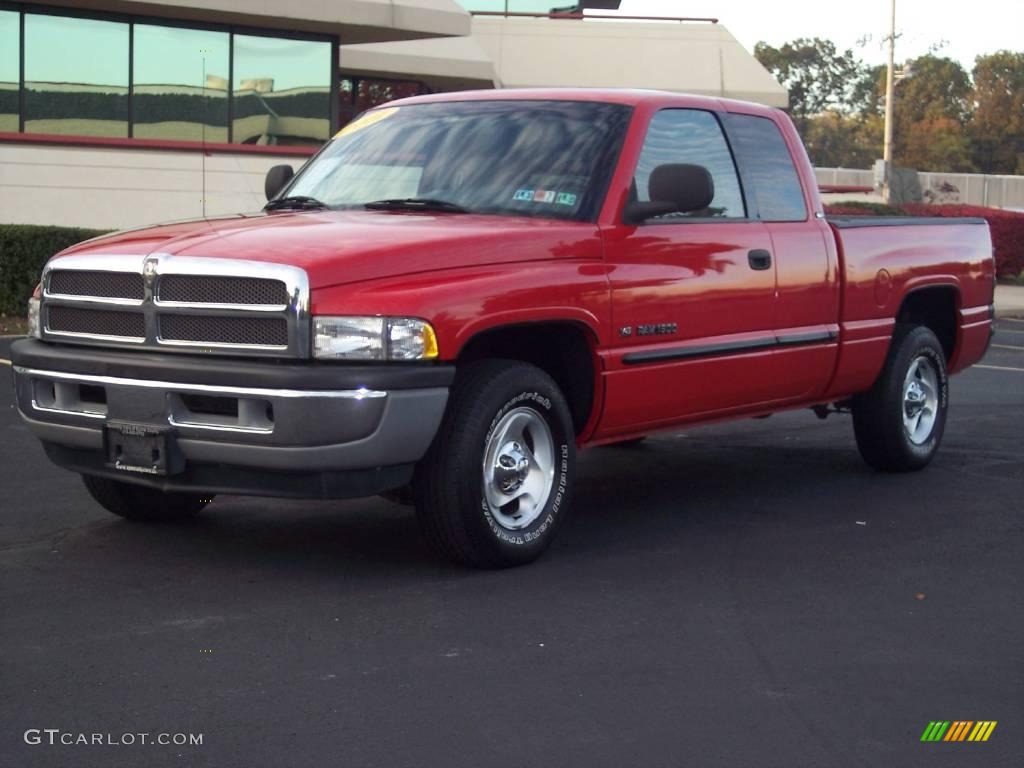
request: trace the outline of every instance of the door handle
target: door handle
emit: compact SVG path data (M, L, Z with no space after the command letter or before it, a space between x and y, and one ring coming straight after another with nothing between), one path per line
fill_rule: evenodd
M771 254L768 250L760 249L755 249L748 252L748 260L750 268L754 270L766 270L771 267L772 259Z

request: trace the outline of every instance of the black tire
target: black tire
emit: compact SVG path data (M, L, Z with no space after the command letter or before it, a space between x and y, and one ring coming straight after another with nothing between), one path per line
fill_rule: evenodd
M882 471L903 472L920 470L929 464L941 444L948 408L948 378L944 351L934 333L924 326L898 325L882 372L871 389L852 400L852 411L855 436L860 454L871 467ZM917 411L913 402L934 388L934 408L925 407L921 410L922 418L930 409L935 416L926 430L919 425L913 435L903 416ZM919 382L917 392L907 392L911 367L921 361L913 378ZM932 375L937 386L920 387L921 376Z
M551 377L537 367L518 361L486 360L467 365L457 375L441 427L425 457L418 463L413 483L417 515L432 545L441 555L455 562L481 568L503 568L525 564L539 557L550 544L568 511L576 462L573 422L565 398ZM539 486L548 488L545 504L529 504L520 521L512 520L526 497L492 509L483 471L489 446L505 460L510 454L496 448L502 441L497 429L517 419L528 425L522 434L538 469L547 464L542 457L550 456L549 480ZM488 487L492 495L500 492L496 481ZM516 467L516 472L527 471L519 464L507 464ZM520 528L509 528L507 522L524 525Z
M212 495L203 496L196 494L162 491L102 477L83 475L82 478L86 488L95 501L111 513L133 521L146 522L172 522L184 520L194 517L213 499Z

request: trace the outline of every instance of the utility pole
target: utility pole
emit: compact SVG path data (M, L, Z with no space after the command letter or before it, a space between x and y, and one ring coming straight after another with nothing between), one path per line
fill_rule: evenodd
M895 81L895 50L896 28L896 0L891 0L891 19L889 41L885 107L884 129L883 170L882 192L886 204L891 203L891 186L893 166L892 148L893 142L893 120Z

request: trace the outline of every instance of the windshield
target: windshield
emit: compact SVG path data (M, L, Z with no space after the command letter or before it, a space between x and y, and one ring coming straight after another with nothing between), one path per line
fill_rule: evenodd
M594 102L515 100L430 103L372 110L346 126L300 173L282 195L308 196L332 208L361 207L372 202L417 200L451 204L473 213L521 215L586 221L595 218L610 179L631 110L626 106Z

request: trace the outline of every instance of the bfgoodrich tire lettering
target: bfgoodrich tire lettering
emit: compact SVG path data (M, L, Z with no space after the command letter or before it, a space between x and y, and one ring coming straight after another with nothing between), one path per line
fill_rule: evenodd
M417 514L433 546L446 557L459 563L486 568L500 568L524 564L537 558L549 546L568 510L575 467L575 443L571 417L565 399L553 380L536 366L514 361L487 360L471 364L459 371L441 428L425 458L418 465L414 480Z
M940 343L931 330L921 326L899 325L896 330L883 371L871 390L855 398L852 405L855 434L859 451L868 465L883 471L915 471L927 466L937 451L944 433L949 397L945 356Z

